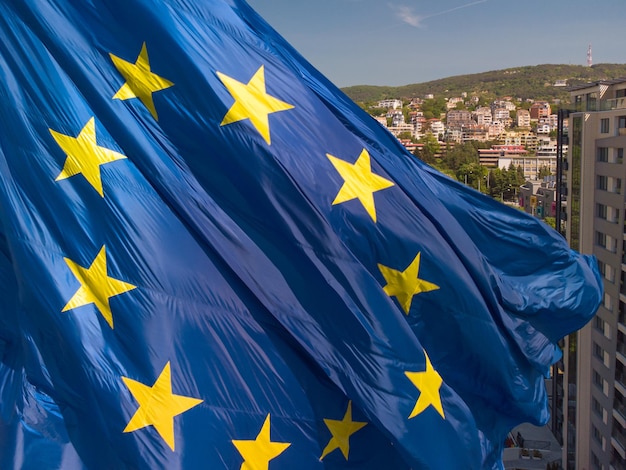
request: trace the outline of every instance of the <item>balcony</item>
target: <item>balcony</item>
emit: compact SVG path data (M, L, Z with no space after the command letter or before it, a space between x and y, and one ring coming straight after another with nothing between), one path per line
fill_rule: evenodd
M621 98L602 100L590 99L585 102L580 102L576 103L575 108L575 112L584 112L603 111L607 111L619 109L626 109L626 97L619 97Z
M618 109L622 109L626 108L626 97L615 98L617 99L601 100L600 103L600 110L603 111L613 110Z
M618 449L622 451L623 453L626 448L626 437L624 437L614 426L612 434L612 443L617 444L619 445ZM614 447L618 447L616 446L614 445Z
M613 413L613 417L620 422L621 425L624 426L626 425L626 407L623 403L615 402L614 404Z

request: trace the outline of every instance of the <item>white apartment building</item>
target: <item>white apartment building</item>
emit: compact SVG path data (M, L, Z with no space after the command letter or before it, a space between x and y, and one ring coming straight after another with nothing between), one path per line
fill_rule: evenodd
M486 107L478 107L472 114L478 125L489 125L492 121L492 112L490 108Z
M444 123L440 120L436 119L432 119L429 121L430 127L430 129L433 134L433 135L437 136L445 133L445 127Z
M388 100L384 100L378 101L376 108L390 109L397 109L402 108L403 104L402 100L396 99L386 99Z
M386 117L391 119L391 124L392 126L396 126L405 124L405 120L403 112L400 110L391 110L391 109L387 112Z
M497 108L493 109L493 120L496 121L500 121L505 122L510 121L510 112L508 109L504 108Z
M389 131L396 136L406 132L410 133L412 137L416 137L416 133L415 126L411 124L405 123L400 123L402 124L393 125L389 127L388 128Z
M491 108L493 109L502 108L507 110L508 111L515 111L516 109L516 105L512 102L508 100L497 100L492 103Z
M464 103L464 99L460 97L450 97L446 104L446 107L448 110L455 109L458 103Z
M538 134L548 134L550 133L552 129L550 125L546 123L541 123L537 125L536 132Z

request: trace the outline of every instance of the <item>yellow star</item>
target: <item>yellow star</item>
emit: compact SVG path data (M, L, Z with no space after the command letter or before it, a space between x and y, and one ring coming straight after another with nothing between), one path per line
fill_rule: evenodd
M266 89L263 64L257 71L247 84L242 83L217 71L218 76L235 100L235 102L228 111L221 123L222 126L243 120L248 119L269 145L271 144L268 114L294 108L294 106L267 94Z
M134 285L112 278L107 275L106 259L106 250L104 245L88 269L84 268L73 261L66 258L64 260L74 275L81 284L81 286L63 308L63 312L79 307L93 303L105 319L111 328L113 328L113 321L111 309L109 303L109 298L113 296L121 294L136 288Z
M418 253L416 257L404 271L400 271L378 264L379 269L386 280L387 284L383 289L390 297L395 296L398 300L404 311L408 315L414 295L439 289L439 286L419 278L420 258L422 253Z
M320 459L321 460L328 454L336 449L340 449L345 459L348 460L349 450L349 440L350 436L368 424L365 422L358 422L352 421L352 411L351 407L352 403L350 400L345 414L343 420L338 420L324 419L325 423L332 435L332 437L324 450Z
M132 432L147 426L152 425L173 451L175 450L174 424L174 417L200 404L204 400L172 394L170 363L168 362L155 382L151 387L126 377L121 378L139 404L139 407L128 423L123 433Z
M282 453L292 444L288 443L272 442L270 438L270 415L268 414L262 427L255 440L232 440L232 442L244 459L240 470L268 470L270 461Z
M123 100L138 98L145 105L156 120L158 119L152 95L155 92L163 90L173 86L173 82L154 74L151 70L145 41L139 55L135 63L128 62L110 53L110 56L116 68L126 81L112 98Z
M355 199L359 200L375 223L377 218L374 201L373 193L380 190L385 189L394 185L394 183L378 175L372 173L371 169L370 154L364 148L356 162L352 164L328 154L326 155L345 181L332 204L334 205Z
M435 371L429 358L424 350L426 365L426 370L422 372L405 372L405 374L420 392L420 395L412 412L408 418L411 419L424 411L428 406L432 405L445 420L444 412L441 400L440 389L443 381L439 373Z
M81 173L85 178L97 191L104 198L100 170L100 166L107 163L126 158L124 155L97 145L96 138L95 119L92 117L83 128L77 137L73 137L59 133L51 129L49 131L54 139L65 153L67 157L62 170L54 181L59 181Z

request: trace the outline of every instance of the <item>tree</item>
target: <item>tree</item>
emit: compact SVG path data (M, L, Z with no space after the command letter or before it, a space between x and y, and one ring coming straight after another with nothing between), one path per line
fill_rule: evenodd
M415 140L412 133L408 131L402 131L404 132L400 132L397 137L401 140L409 140L412 142Z
M447 110L445 98L442 96L437 98L433 99L424 100L421 106L421 110L423 113L426 119L436 118L440 118L441 114L444 114Z
M425 133L417 142L423 144L421 149L416 149L415 154L416 156L426 163L433 165L436 163L435 155L439 155L441 151L441 147L437 139L430 133Z
M503 193L508 187L508 183L506 180L505 174L502 169L496 168L489 171L488 176L488 193L491 197L498 198L503 198Z
M446 154L444 162L445 167L457 171L461 165L468 163L479 163L479 159L478 152L474 145L470 142L464 142L466 143L454 145L454 148L449 150Z
M503 172L502 195L503 200L512 200L516 197L518 188L525 183L525 180L522 168L519 166L516 167L511 163L508 169Z
M371 108L367 108L368 113L373 116L375 117L382 116L386 114L388 110L384 108L375 108L369 107Z
M544 165L539 169L538 176L537 174L538 179L542 179L547 176L551 176L551 172L549 168L545 165Z
M462 182L475 189L479 189L482 191L486 191L485 177L487 172L487 169L478 163L463 163L458 169L456 173L457 179Z

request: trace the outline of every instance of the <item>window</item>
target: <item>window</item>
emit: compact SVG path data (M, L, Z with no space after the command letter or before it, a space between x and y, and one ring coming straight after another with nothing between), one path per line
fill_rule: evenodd
M595 329L599 331L603 336L609 339L611 338L610 331L610 327L608 323L603 320L600 316L596 315L594 318L594 325Z
M596 315L594 318L594 324L595 328L599 330L599 331L603 331L604 327L604 322L600 317Z
M604 381L600 374L596 371L594 369L593 374L593 382L598 388L602 389Z
M609 368L610 366L610 358L607 352L599 345L594 341L593 344L593 355L603 363L605 367Z
M595 470L602 470L601 464L599 459L594 452L591 452L592 465L592 469ZM594 426L594 438L596 437L595 434L596 430ZM601 443L601 438L599 442Z
M608 150L610 150L606 147L598 147L597 150L597 161L602 162L608 162Z
M613 253L617 253L617 240L609 235L606 235L606 238L605 249Z
M607 265L607 264L599 260L597 261L599 271L608 282L613 283L615 282L615 270L611 265Z
M600 346L595 342L593 342L593 353L595 357L603 361L604 351L601 346Z
M606 245L606 236L604 233L597 231L596 232L596 245L603 247L607 246Z
M600 431L597 429L595 425L592 425L592 435L595 441L601 444L602 440L602 436Z
M616 159L616 163L620 163L619 164L623 163L624 151L624 149L623 148L619 148L615 150L617 154Z
M596 189L606 191L608 187L608 176L598 175L597 174Z
M600 121L600 133L609 133L609 119L607 118L602 118Z
M597 416L601 417L603 416L603 412L604 410L602 406L595 397L592 397L592 408L594 412Z
M613 283L615 282L615 272L616 270L610 265L605 265L604 277L608 282Z
M604 275L606 271L606 264L602 261L598 260L597 262L598 268L600 273Z
M612 223L618 223L619 219L619 213L620 215L619 209L609 206L603 204L597 203L596 206L596 217L597 217Z
M586 95L586 111L597 111L597 105L598 93L596 92L592 92L587 94Z

